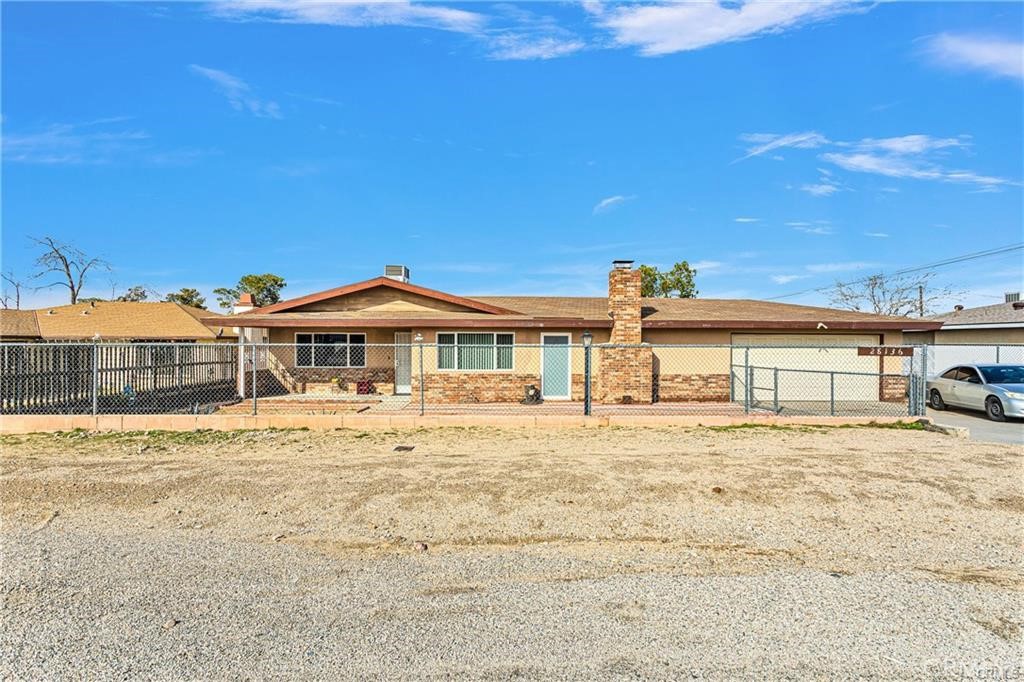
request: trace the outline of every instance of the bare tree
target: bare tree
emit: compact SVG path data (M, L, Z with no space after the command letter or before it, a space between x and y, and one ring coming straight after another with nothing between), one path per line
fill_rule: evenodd
M25 282L16 276L11 270L7 272L0 274L0 278L4 282L3 292L0 296L0 304L3 308L7 309L11 308L12 299L14 304L14 309L20 309L21 294L22 290L25 286ZM13 289L13 296L10 294Z
M908 317L914 316L921 317L934 312L933 308L936 303L957 294L949 287L932 287L931 282L936 273L928 272L923 274L907 275L892 275L878 274L850 283L837 282L830 296L831 305L844 309L886 315Z
M58 241L49 236L31 239L45 249L35 262L40 271L36 276L41 277L54 273L58 276L57 281L38 287L40 289L62 286L68 288L71 305L76 303L90 271L96 269L110 270L110 264L97 257L90 257L76 247Z

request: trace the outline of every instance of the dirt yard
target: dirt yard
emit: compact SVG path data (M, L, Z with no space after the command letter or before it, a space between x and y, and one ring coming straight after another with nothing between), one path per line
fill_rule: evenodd
M973 442L922 431L873 428L487 430L475 428L384 432L274 432L32 435L2 437L2 593L0 678L258 678L275 677L670 678L857 677L945 679L1021 674L1024 583L1024 453L1020 447Z

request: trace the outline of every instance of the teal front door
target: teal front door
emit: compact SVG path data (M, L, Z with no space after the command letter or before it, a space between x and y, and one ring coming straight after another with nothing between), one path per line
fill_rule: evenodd
M570 399L570 385L571 359L570 336L566 334L541 334L542 352L542 384L541 391L544 399L565 400Z

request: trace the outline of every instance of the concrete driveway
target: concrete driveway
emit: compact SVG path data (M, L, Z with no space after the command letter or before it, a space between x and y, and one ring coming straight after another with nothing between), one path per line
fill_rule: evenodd
M927 412L928 416L934 419L935 423L947 426L964 427L969 428L971 440L1024 445L1024 420L1009 420L1005 422L994 422L990 420L981 412L950 408L940 411L929 408Z

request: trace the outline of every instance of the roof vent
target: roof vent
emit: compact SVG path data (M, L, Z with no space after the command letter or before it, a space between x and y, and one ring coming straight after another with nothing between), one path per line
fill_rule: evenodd
M409 268L403 265L385 265L384 272L384 277L404 283L409 283L410 279L410 272Z
M614 260L612 264L614 269L619 270L631 270L634 262L633 260Z
M957 312L959 312L963 310L965 306L961 305L955 305L954 307L954 311Z
M1004 299L1006 303L1014 303L1020 301L1020 291L1016 292L1008 292L1004 294L1005 299Z

